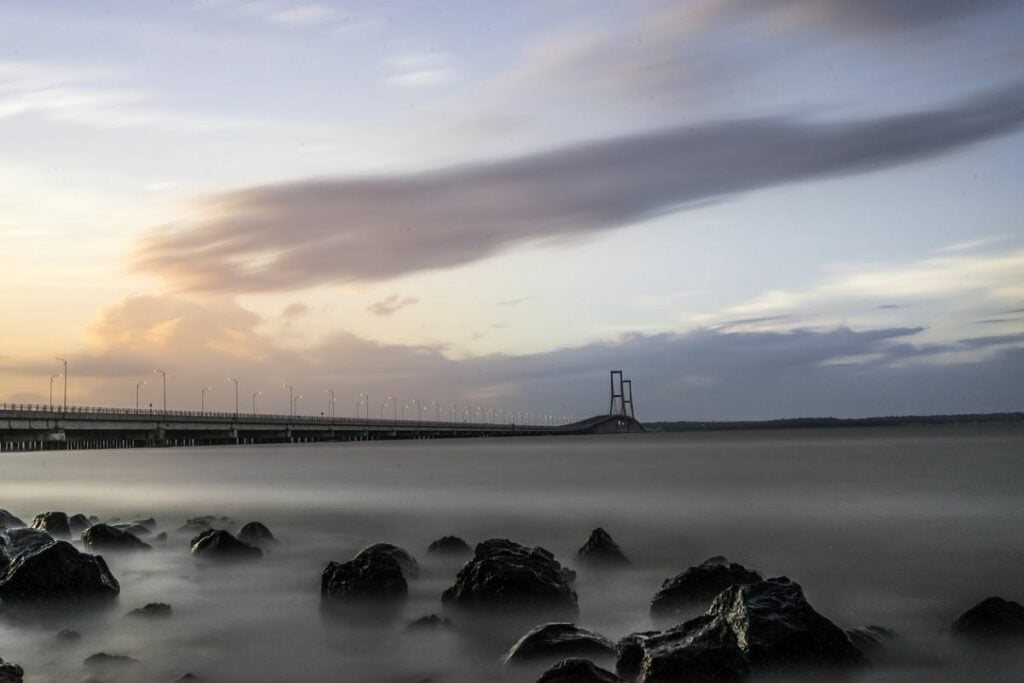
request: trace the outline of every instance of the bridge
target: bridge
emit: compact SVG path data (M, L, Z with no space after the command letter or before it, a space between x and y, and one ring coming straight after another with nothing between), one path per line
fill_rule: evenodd
M359 441L372 440L603 434L643 432L645 428L632 416L631 393L629 402L616 402L613 373L612 408L609 413L562 425L545 425L487 422L372 419L285 415L86 407L19 404L0 404L0 451L59 450L164 446L192 446L226 444L299 443L330 441Z

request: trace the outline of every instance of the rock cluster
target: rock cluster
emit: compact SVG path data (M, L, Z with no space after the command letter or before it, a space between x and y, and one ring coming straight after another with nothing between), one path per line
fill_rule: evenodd
M477 544L473 556L459 571L454 584L443 592L442 600L445 604L465 608L480 608L500 611L528 609L573 613L577 612L577 597L570 585L575 577L574 573L562 566L549 551L540 547L526 547L505 539L491 539Z
M408 595L408 586L401 567L395 557L387 553L361 553L346 563L330 562L323 571L321 577L321 598L340 601L392 600L403 599Z
M997 597L990 597L966 611L952 625L952 632L957 635L984 638L1024 638L1024 605Z
M518 640L501 659L506 664L512 664L540 658L555 658L576 656L615 657L617 645L605 637L593 631L577 627L573 623L553 622L535 627Z
M463 554L469 554L473 552L472 548L461 538L454 536L445 536L430 543L427 552L434 554L446 554L450 555Z
M117 551L150 550L151 546L140 540L133 534L116 527L101 523L90 526L82 533L81 537L84 545L90 549L100 551Z
M102 557L81 553L68 542L53 539L47 533L34 529L23 528L0 531L0 599L7 601L32 601L93 598L111 598L119 593L120 587Z
M33 529L44 531L55 539L70 540L71 534L68 517L65 512L53 511L39 514L35 516L31 525Z
M191 553L195 556L207 559L223 561L236 560L256 560L262 557L263 551L239 540L226 530L207 529L192 539L190 543Z
M690 681L739 680L751 673L759 673L787 666L829 671L864 664L866 660L844 631L814 610L806 600L799 585L784 576L745 585L734 585L717 596L708 610L702 615L664 632L633 634L619 642L618 675L635 679L640 683L668 683L683 680Z
M619 546L603 528L596 528L591 533L587 541L576 551L576 559L581 562L595 565L610 566L628 565L629 561Z
M739 564L729 562L725 557L717 556L708 559L699 565L691 567L674 577L664 581L661 588L652 599L651 612L657 615L675 615L696 603L708 603L729 586L754 583L763 579L760 574Z
M21 666L6 662L0 657L0 683L22 683L24 672Z

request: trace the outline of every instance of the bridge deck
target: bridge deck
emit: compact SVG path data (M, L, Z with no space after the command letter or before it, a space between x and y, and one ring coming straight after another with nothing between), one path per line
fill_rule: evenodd
M644 431L642 426L631 417L601 415L565 425L536 425L447 421L370 419L311 416L104 408L70 406L66 409L23 404L0 404L0 450L41 450L48 449L202 445L220 443L246 444L257 443L391 439L563 435Z

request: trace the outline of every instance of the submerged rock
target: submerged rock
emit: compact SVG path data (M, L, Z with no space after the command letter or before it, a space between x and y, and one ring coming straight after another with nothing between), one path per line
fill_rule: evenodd
M463 554L469 554L473 552L472 548L461 538L454 536L445 536L432 542L428 547L427 552L434 554L446 554L450 555Z
M620 566L630 564L629 560L618 545L603 528L596 528L591 533L587 541L576 551L576 559L581 562L595 565L614 566Z
M452 606L503 611L526 609L539 609L568 613L577 613L577 595L569 586L575 575L560 564L549 551L540 547L526 547L505 539L492 539L480 543L476 546L473 557L459 571L454 584L443 592L442 601Z
M330 562L322 572L321 583L321 594L323 598L346 601L389 600L404 599L408 593L408 586L401 567L398 562L392 555L385 553L360 554L346 563Z
M955 620L952 625L952 632L956 635L984 638L1024 638L1024 605L997 597L989 597L968 610Z
M155 542L163 543L167 541L167 532L161 532L155 536L154 539Z
M267 527L258 521L253 521L244 525L239 532L238 539L250 545L259 547L276 543L276 539Z
M407 625L406 630L431 630L444 629L448 630L454 627L451 620L439 616L435 614L429 614L413 621Z
M723 557L718 556L708 559L699 565L691 567L674 577L664 581L661 588L652 599L651 612L658 615L674 615L697 603L708 603L729 586L755 583L763 579L760 574L737 563L731 563Z
M24 672L21 666L6 662L0 657L0 683L22 683Z
M399 565L406 579L416 578L419 574L420 569L416 560L404 549L394 545L385 543L377 543L363 549L356 555L354 559L358 559L362 556L375 555L384 555L393 558Z
M868 625L861 627L847 629L846 633L855 647L866 654L882 650L888 642L897 638L897 633L889 629L875 625Z
M64 540L70 540L71 534L68 517L64 512L55 511L51 512L46 512L35 516L31 525L33 529L44 531L54 538Z
M536 683L624 683L622 679L610 672L598 667L588 660L579 658L570 658L556 664L545 672L537 679Z
M58 640L65 642L76 642L80 640L82 636L79 632L72 629L65 628L57 632L54 637Z
M33 529L19 529L0 531L0 599L9 601L20 600L29 601L115 597L121 588L102 557L81 553L68 542L55 540L44 532Z
M113 668L121 668L127 666L138 664L139 660L129 656L117 654L112 654L101 652L88 657L82 662L88 667Z
M831 670L860 665L866 662L862 652L855 647L846 633L811 607L798 584L784 576L745 585L733 585L716 597L707 612L676 627L657 634L635 634L620 641L618 669L621 675L637 674L639 683L667 683L682 680L738 680L751 673L793 666L806 669Z
M121 523L112 525L116 528L131 534L137 537L142 536L147 536L152 534L152 530L146 526L134 523Z
M18 528L27 526L22 520L5 509L0 509L0 528Z
M79 513L70 517L68 521L70 532L73 536L78 536L92 524L86 515Z
M573 623L554 622L535 627L518 640L501 659L506 665L539 658L551 658L575 656L596 656L615 657L617 645L605 637L593 631L577 627Z
M144 519L134 520L133 523L134 524L146 527L152 530L156 527L156 521L153 517L149 517Z
M198 557L219 560L255 560L261 558L263 553L260 549L249 545L240 541L227 531L210 529L203 532L191 540L191 553Z
M165 603L147 603L144 607L134 609L125 616L132 617L159 618L168 618L172 616L173 612L172 607Z
M82 533L82 540L85 546L92 550L113 551L150 550L151 546L140 540L132 534L119 528L103 524L96 524L91 526Z

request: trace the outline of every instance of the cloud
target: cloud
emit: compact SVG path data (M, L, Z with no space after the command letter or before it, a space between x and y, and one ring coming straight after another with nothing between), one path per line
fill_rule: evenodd
M372 314L383 317L390 316L402 309L409 306L414 305L420 301L414 297L401 297L398 295L391 295L383 299L372 304L366 309Z
M529 300L533 298L533 295L525 296L507 300L499 301L495 305L499 307L514 307Z
M867 172L931 158L969 144L1015 131L1024 123L1024 88L1016 85L974 97L944 109L844 123L814 123L788 118L750 118L618 137L522 157L403 175L301 181L249 188L205 198L196 223L154 231L143 240L135 257L135 268L164 277L174 287L185 290L226 292L292 290L324 283L382 280L418 271L452 267L484 258L521 243L556 242L561 238L609 230L735 194L789 183Z
M301 302L293 302L286 307L282 312L281 316L286 319L293 319L301 317L305 315L310 311L309 306Z
M757 3L749 3L738 0L727 0L721 4L735 11L748 11L756 4L758 9L795 22L826 26L853 31L890 32L920 28L944 23L961 21L985 13L1015 4L1015 0L882 0L763 0Z
M391 86L421 88L442 85L452 82L455 78L455 72L450 56L441 52L434 51L430 52L399 55L389 59L386 64L391 73L386 82Z
M185 133L211 133L249 129L268 129L267 125L257 121L228 117L198 115L155 104L155 95L145 90L123 82L123 75L115 70L86 67L50 62L0 61L0 120L21 116L35 116L54 122L84 126L105 130L119 128L146 128Z
M339 414L352 415L360 393L370 394L372 415L387 395L446 406L450 403L561 415L592 415L607 410L607 371L621 367L632 380L638 413L644 419L736 419L825 415L848 416L909 413L946 413L1014 410L1024 401L1024 334L992 335L939 344L921 343L922 327L769 331L729 331L702 329L684 333L636 334L523 356L491 355L452 360L437 347L382 344L340 331L317 346L297 353L277 346L259 330L263 320L230 300L146 296L126 299L108 308L95 324L93 349L69 356L72 381L68 390L74 404L133 406L137 380L152 378L153 367L167 370L170 408L197 409L202 386L225 385L228 374L239 379L243 398L259 390L261 410L287 412L288 394L281 386L288 377L309 413L326 410L326 387L337 391ZM13 359L0 362L0 374L42 381L56 370L53 361L15 365ZM232 409L232 391L207 393L208 408Z

